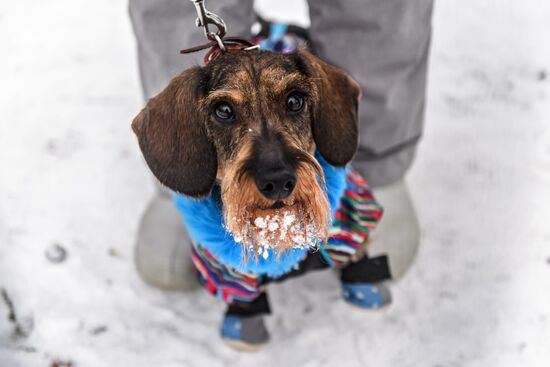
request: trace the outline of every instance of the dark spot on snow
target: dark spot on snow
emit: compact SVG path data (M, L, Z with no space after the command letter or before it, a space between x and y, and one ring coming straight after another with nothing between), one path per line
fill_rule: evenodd
M497 274L493 279L495 283L500 284L505 284L511 282L511 276L508 274Z
M46 250L45 255L48 260L52 263L57 263L55 264L61 263L65 261L67 257L67 252L65 248L59 244L55 243L52 245Z
M54 360L50 366L51 367L73 367L75 366L72 361L68 361Z
M466 166L468 171L471 173L475 173L479 172L479 166L477 162L473 161L468 161Z
M21 351L25 353L36 353L37 351L38 350L34 347L30 346L18 346L17 349L19 351Z
M78 64L85 64L87 60L87 56L81 53L77 53L73 55L73 60Z
M112 248L109 248L108 252L109 256L119 258L121 257L121 255L116 249L111 247Z
M550 264L550 257L547 257L546 260L546 262L549 266Z
M17 321L17 319L14 306L12 301L6 290L3 287L1 290L1 295L3 300L7 307L8 311L8 320L13 323Z
M446 235L442 238L441 243L442 245L448 247L452 247L452 246L456 245L457 241L456 237L453 235Z
M48 140L46 144L46 149L49 153L54 154L57 152L57 145L56 141L52 140Z
M463 117L471 115L473 111L472 112L471 106L468 102L456 97L452 95L448 95L444 97L444 98L448 108L450 112L457 116Z
M164 331L175 337L183 337L185 336L181 334L177 327L171 324L162 324L161 326Z
M92 329L91 332L92 335L98 335L107 332L108 330L107 326L104 325L100 325Z
M84 139L80 132L69 130L64 136L54 137L48 139L45 144L45 150L48 154L53 156L57 158L65 158L69 157L83 147Z
M506 81L504 85L505 89L509 92L514 91L515 87L515 84L511 81Z
M526 348L527 344L526 342L522 342L518 344L517 349L520 353L521 352Z
M5 304L8 310L8 321L14 326L12 337L14 339L27 338L31 333L34 327L34 319L31 317L24 318L23 320L20 320L17 315L16 310L14 303L8 293L6 289L2 288L0 292L1 297Z
M457 294L449 291L443 291L439 293L439 298L443 300L455 300L458 298Z
M537 74L537 80L539 81L543 81L547 79L547 74L546 70L540 70Z

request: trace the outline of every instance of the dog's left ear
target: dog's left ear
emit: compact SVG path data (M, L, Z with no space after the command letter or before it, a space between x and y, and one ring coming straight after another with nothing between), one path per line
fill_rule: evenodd
M327 162L335 166L343 166L352 160L358 146L358 106L360 94L359 84L343 71L324 62L304 49L299 49L296 54L299 61L303 62L305 69L316 85L316 98L314 98L314 119L312 128L313 136L316 146L320 153Z
M217 160L215 147L208 137L206 126L207 116L199 105L201 82L201 71L199 67L194 67L184 72L172 80L168 86L158 95L149 100L146 106L132 122L132 127L138 138L140 147L147 163L153 173L161 183L175 191L189 196L200 197L209 193L215 182L217 167Z

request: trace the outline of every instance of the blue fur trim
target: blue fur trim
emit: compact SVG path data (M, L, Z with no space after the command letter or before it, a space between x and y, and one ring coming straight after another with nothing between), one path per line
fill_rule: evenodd
M175 206L181 214L190 236L193 241L205 248L221 262L241 272L278 277L290 271L306 254L309 250L292 248L284 251L277 257L270 248L267 260L260 256L256 259L252 258L243 263L242 258L242 245L235 242L231 233L227 232L223 225L223 217L219 189L216 187L207 197L200 199L195 199L174 193L173 200ZM332 166L325 161L317 151L315 157L323 169L326 185L326 193L333 216L345 187L346 169Z

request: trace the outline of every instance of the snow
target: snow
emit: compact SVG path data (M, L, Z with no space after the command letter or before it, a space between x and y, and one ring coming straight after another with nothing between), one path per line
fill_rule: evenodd
M258 216L246 224L243 230L233 235L237 243L243 242L243 237L248 240L243 244L248 247L248 251L254 251L265 259L268 260L270 251L277 253L277 246L282 246L298 249L308 248L313 250L317 248L320 243L320 235L315 224L303 224L309 220L305 215L301 215L302 219L298 220L300 214L293 210L281 209L283 210L273 210L270 215Z
M266 218L262 217L258 217L254 220L254 224L256 227L264 229L267 228L267 222Z
M78 366L353 366L548 366L550 362L550 89L550 2L539 0L482 0L440 1L436 4L426 129L417 157L408 179L422 226L422 246L416 263L404 279L393 286L394 305L375 313L358 312L341 301L336 277L330 272L320 272L269 287L274 313L267 321L273 340L264 351L254 354L237 353L220 342L217 329L224 306L201 290L192 293L164 292L144 285L138 277L132 263L133 242L139 216L155 189L142 161L129 124L142 105L133 40L124 1L5 0L0 9L0 243L0 286L12 301L21 331L16 337L5 302L0 296L0 367L49 366L53 360L72 361ZM277 14L303 14L290 9L291 0L271 2Z

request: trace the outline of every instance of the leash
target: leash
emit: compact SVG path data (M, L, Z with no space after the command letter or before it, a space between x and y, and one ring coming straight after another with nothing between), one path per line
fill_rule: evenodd
M209 42L204 44L184 49L179 52L182 54L187 54L196 52L207 49L209 50L204 57L204 63L207 64L214 59L226 52L257 49L258 45L243 37L234 36L232 37L225 37L227 32L227 26L221 17L207 10L205 6L205 0L190 0L195 6L197 13L197 18L194 24L198 27L203 27L205 35ZM217 27L215 32L210 26Z

